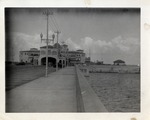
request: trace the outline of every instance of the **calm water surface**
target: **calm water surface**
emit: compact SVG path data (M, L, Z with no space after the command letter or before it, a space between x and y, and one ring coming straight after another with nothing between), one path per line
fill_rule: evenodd
M87 78L88 81L92 87L109 112L140 112L140 74L134 74L108 73L90 73L90 77Z

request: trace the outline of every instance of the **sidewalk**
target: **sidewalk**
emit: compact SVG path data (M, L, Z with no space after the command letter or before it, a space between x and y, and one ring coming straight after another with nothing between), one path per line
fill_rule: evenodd
M77 111L76 104L76 77L75 68L73 67L66 67L68 68L61 69L57 72L52 73L47 76L49 77L42 77L37 79L33 81L6 92L6 112L75 112Z

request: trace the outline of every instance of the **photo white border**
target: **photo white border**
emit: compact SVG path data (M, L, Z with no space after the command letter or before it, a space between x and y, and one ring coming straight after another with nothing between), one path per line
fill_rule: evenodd
M149 93L150 87L150 77L149 73L150 69L150 15L150 1L148 0L94 0L58 0L60 1L54 0L23 0L25 1L17 0L0 0L0 54L0 120L149 120L150 118L150 91ZM140 46L141 52L141 112L117 113L5 113L5 31L4 8L6 7L89 7L87 8L94 7L128 7L128 8L132 7L136 7L141 8L141 40L140 38L141 44L141 48Z

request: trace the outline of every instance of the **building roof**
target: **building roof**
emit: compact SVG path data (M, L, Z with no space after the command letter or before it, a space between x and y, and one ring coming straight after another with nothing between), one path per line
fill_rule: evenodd
M75 51L83 52L84 50L79 49Z
M68 51L68 53L80 53L77 51Z
M57 48L57 44L58 44L58 48L61 48L61 45L58 43L56 43L52 46L55 48Z
M115 61L113 62L115 63L126 63L122 60L117 60Z
M39 52L41 51L36 48L30 48L30 50L24 50L19 52Z
M64 44L61 46L66 46L67 47L69 45Z
M48 48L55 48L51 45L48 45ZM43 47L39 47L42 48L46 48L46 46L41 46Z
M30 51L38 51L38 49L36 48L30 48Z
M19 52L40 52L40 50L35 50L37 51L31 50L26 50L22 51Z
M86 54L84 52L76 51L68 51L68 53L81 54Z

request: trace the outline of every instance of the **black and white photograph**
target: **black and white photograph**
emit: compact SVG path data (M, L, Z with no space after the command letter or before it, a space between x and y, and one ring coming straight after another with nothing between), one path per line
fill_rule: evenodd
M78 7L71 8L67 7L5 7L4 13L5 31L5 113L52 113L56 112L67 113L122 113L141 112L141 51L141 28L140 24L141 20L141 11L140 7L133 8L123 7L102 7L96 7L92 8Z

